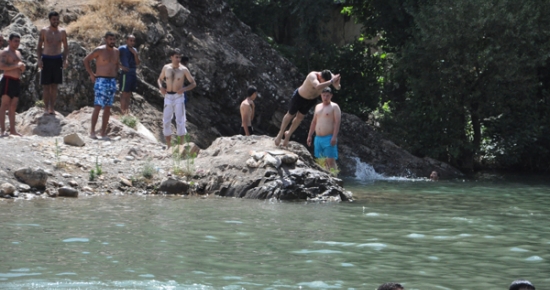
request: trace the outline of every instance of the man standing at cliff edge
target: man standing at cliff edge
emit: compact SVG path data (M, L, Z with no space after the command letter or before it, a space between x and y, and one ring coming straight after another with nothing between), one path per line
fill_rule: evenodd
M291 98L288 111L283 118L280 130L274 141L276 146L279 146L284 134L284 141L283 146L287 147L293 133L297 128L307 113L317 102L316 100L323 89L332 85L335 89L339 90L341 89L340 80L340 74L334 75L328 70L324 70L321 72L314 71L309 73L301 86L297 89L296 89ZM285 130L292 119L292 123L288 131Z
M58 85L62 84L63 76L63 69L66 69L68 65L68 55L69 51L66 32L64 28L59 27L59 16L58 12L53 11L48 14L50 23L50 27L44 27L40 32L38 44L37 48L38 66L41 70L41 83L43 87L43 99L45 107L45 114L55 114L54 107L58 92Z

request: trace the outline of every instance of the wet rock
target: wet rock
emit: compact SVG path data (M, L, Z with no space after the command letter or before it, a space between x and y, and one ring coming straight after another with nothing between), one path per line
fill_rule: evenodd
M85 192L88 192L93 193L94 191L91 187L87 186L85 186L81 189Z
M18 186L18 190L22 192L27 192L31 191L31 187L29 185L25 184L19 184Z
M68 187L62 187L58 189L58 193L57 196L62 197L78 197L78 190Z
M131 181L122 177L120 177L120 181L122 185L130 187L133 187L133 185Z
M72 180L67 183L72 187L77 187L79 186L78 182L74 181L76 180Z
M0 185L0 195L4 196L5 195L12 195L14 194L16 189L15 186L9 183L2 183L4 184Z
M62 177L67 178L71 178L72 176L72 175L68 173L64 173L63 172Z
M28 168L21 168L14 172L15 177L24 183L28 184L29 186L34 187L41 189L45 188L48 176L44 170L40 169L33 169L26 167Z
M176 179L172 177L168 177L162 181L158 190L158 191L162 193L163 192L170 194L187 194L188 192L189 186L186 182Z
M80 134L74 133L73 134L67 135L63 138L65 144L73 146L77 146L80 147L85 145L85 143L79 135Z

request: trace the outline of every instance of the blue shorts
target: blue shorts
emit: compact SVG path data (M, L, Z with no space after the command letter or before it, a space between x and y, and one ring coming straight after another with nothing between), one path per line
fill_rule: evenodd
M114 97L116 90L116 77L97 77L94 85L95 97L94 102L94 106L99 106L103 107L107 106L111 107L114 101Z
M331 144L330 143L333 135L331 133L330 135L324 136L315 136L314 143L314 154L316 158L331 158L338 159L338 156L337 145L331 146Z
M120 91L125 92L135 92L137 88L137 75L130 73L122 73L120 77L119 83L120 85Z

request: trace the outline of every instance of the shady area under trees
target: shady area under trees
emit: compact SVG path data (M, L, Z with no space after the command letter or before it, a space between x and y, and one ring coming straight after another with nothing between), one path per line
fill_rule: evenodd
M466 172L491 168L526 171L547 171L550 158L550 2L544 1L482 0L283 0L227 0L235 14L257 33L263 36L305 74L309 71L327 68L343 75L343 89L335 94L342 109L372 123L391 140L419 157L427 156L450 163ZM320 35L325 33L323 25L336 9L363 25L363 35L354 42L339 46L325 41ZM363 40L380 38L375 47Z

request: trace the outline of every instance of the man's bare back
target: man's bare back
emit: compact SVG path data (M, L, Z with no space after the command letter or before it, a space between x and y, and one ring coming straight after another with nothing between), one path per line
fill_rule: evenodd
M243 119L243 125L250 126L252 126L252 121L254 117L255 106L253 101L247 98L242 102L240 106L241 116L245 116L245 119Z
M299 95L305 99L312 100L318 97L326 86L319 86L320 82L319 76L322 72L311 71L308 75L301 86L298 89ZM339 89L340 75L333 75L334 81L333 85ZM330 80L324 80L329 82Z

